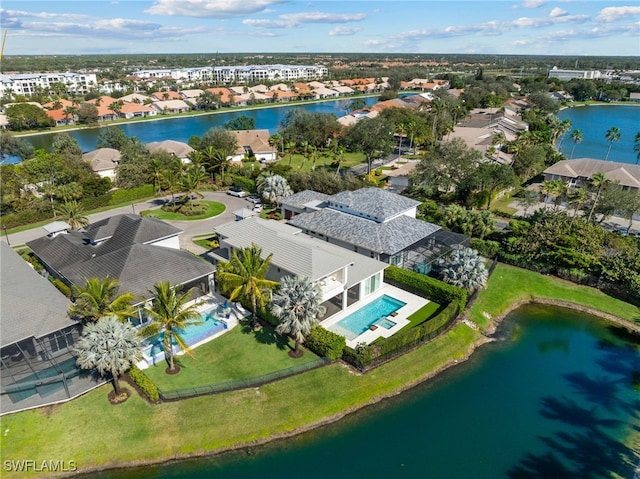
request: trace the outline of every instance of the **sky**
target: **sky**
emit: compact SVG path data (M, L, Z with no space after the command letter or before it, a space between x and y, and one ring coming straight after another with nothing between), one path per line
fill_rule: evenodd
M636 0L607 1L547 0L496 1L466 0L433 1L429 0L396 1L334 0L292 1L284 0L91 0L55 1L2 0L0 11L0 25L7 33L4 55L168 53L271 53L282 52L303 53L429 53L640 56L640 3Z

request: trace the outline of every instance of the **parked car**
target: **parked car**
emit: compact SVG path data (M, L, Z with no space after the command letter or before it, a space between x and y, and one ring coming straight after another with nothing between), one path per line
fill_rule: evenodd
M237 197L242 198L247 196L247 193L239 186L232 186L227 192L229 195Z
M261 203L254 204L253 211L258 213L262 212L263 206Z
M255 195L251 195L246 198L248 201L254 204L260 204L262 203L261 198Z

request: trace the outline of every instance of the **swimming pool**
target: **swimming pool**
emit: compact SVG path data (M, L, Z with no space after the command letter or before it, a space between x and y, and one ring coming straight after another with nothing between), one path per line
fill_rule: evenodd
M374 325L388 329L390 329L397 324L386 316L396 311L406 304L406 303L387 295L383 295L352 313L328 328L329 329L343 336L348 340L352 340L366 331Z
M197 343L227 328L227 324L222 320L215 317L220 307L214 307L200 312L202 324L196 325L190 325L182 329L177 329L177 331L188 346L192 346ZM163 357L164 351L163 341L164 337L164 331L156 335L145 339L143 349L144 356L147 361L151 360L154 362ZM178 351L174 342L174 353Z

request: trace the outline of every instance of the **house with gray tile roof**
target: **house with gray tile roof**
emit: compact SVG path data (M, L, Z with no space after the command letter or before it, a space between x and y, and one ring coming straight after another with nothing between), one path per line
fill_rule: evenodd
M0 346L1 375L0 410L3 414L25 408L39 406L52 401L64 400L81 393L96 385L94 378L79 378L80 371L76 367L71 350L80 333L80 325L68 317L67 312L71 303L52 283L36 272L32 266L24 260L4 242L0 242Z
M220 251L217 255L217 261L229 259L232 250L240 250L255 244L261 248L264 256L273 255L271 267L266 276L275 281L280 281L282 277L291 275L307 277L321 286L323 300L329 311L341 310L377 290L382 284L382 274L387 264L322 240L303 234L300 229L280 222L253 217L242 221L229 223L215 227L220 243Z
M586 158L578 158L580 159L562 160L544 170L545 180L561 180L567 183L571 187L579 187L588 184L594 174L599 173L603 173L606 179L612 182L621 185L623 189L631 189L636 190L640 189L640 165L632 165L632 164Z
M141 303L153 297L149 290L159 281L168 281L173 285L179 284L186 288L194 287L202 294L210 291L215 269L211 264L179 249L179 229L155 218L144 218L131 214L113 216L95 223L80 231L68 231L53 237L47 236L26 243L50 273L70 286L83 286L88 278L102 278L109 277L119 279L119 292L132 292Z
M302 192L286 199L282 207L283 217L287 219L289 224L301 229L304 233L322 240L381 261L405 268L428 272L434 261L454 248L468 244L469 238L463 235L444 231L438 226L416 218L417 207L421 202L378 188L365 188L354 191L345 191L329 196L320 196L321 202L315 203L312 209L303 201L314 197L314 192Z

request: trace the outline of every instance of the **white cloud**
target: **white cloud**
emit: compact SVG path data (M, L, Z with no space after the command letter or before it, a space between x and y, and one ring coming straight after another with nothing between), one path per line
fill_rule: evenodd
M5 16L14 18L18 17L33 18L41 18L45 19L52 18L77 19L86 18L86 15L77 14L69 13L60 13L38 12L30 12L18 10L10 10L0 9L0 15L4 18Z
M335 26L337 27L334 28L329 32L329 36L350 36L355 34L360 31L361 31L361 28L355 27Z
M524 0L521 4L515 5L514 4L513 8L538 8L546 4L546 0Z
M154 15L180 16L193 17L218 18L226 18L242 16L255 13L264 12L269 6L282 3L286 3L289 0L156 0L156 3L144 12Z
M601 10L596 18L596 21L605 22L611 22L619 20L627 17L640 15L640 6L621 6L619 7L607 7Z
M300 13L286 14L280 15L278 19L273 20L261 19L245 19L242 23L250 26L262 28L289 28L298 26L302 24L312 24L310 23L327 24L346 23L364 20L368 16L362 13L350 14L339 14L319 12L302 12Z
M568 14L568 12L558 7L552 9L549 15L549 16L553 18L558 17L564 16Z

